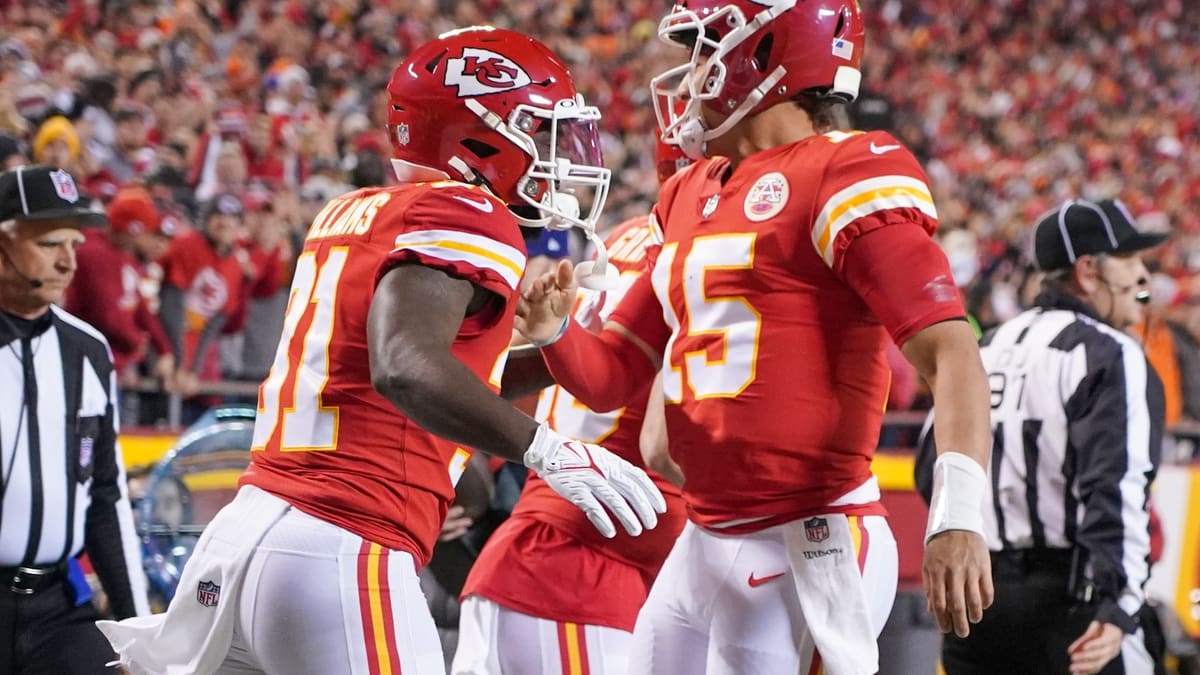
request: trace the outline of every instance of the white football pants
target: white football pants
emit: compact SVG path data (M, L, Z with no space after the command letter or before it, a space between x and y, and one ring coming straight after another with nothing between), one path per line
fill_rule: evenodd
M458 647L451 670L451 675L626 675L631 634L618 628L555 621L527 615L478 596L470 596L463 602L460 615Z
M896 543L885 518L878 516L849 516L831 514L809 519L802 519L746 535L725 535L687 523L658 576L636 623L629 658L629 675L811 675L818 672L874 672L877 652L875 641L890 612L897 584L898 564ZM815 648L814 625L827 644L838 645L855 663L842 667L823 663Z
M272 675L445 675L440 640L421 589L412 555L371 543L341 528L292 508L269 530L250 561L238 607L231 649L218 674L227 675L266 673Z

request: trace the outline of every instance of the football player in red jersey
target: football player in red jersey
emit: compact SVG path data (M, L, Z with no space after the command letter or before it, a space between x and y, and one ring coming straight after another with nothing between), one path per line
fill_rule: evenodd
M541 349L556 380L592 409L618 406L662 369L670 454L682 469L689 520L661 571L634 628L630 673L874 673L879 667L875 638L889 613L896 585L896 550L871 469L888 387L885 345L893 339L930 384L940 411L949 409L953 422L938 429L938 487L927 531L924 569L928 601L941 627L963 636L991 602L990 562L980 532L989 445L988 392L980 357L944 256L930 237L938 223L927 180L915 157L887 132L849 133L832 130L832 107L857 96L866 35L856 0L685 0L660 23L660 36L689 49L689 60L652 80L663 137L699 160L665 184L653 213L666 238L652 271L631 288L599 336L583 329L567 316L573 292L565 267L530 284L519 309L517 327Z
M389 127L400 186L362 189L331 201L315 218L299 257L277 357L260 391L251 462L237 496L206 529L181 577L178 591L164 616L101 626L132 672L407 673L444 672L440 643L415 573L426 562L472 447L522 462L581 510L604 536L616 535L610 512L631 536L653 526L666 505L658 489L642 470L596 445L570 440L520 412L497 395L526 254L519 225L574 224L590 228L598 216L610 175L599 164L596 109L583 103L565 67L545 46L517 32L481 27L450 32L418 48L397 68L389 85ZM576 192L595 192L588 215L581 219Z
M633 625L651 584L686 519L679 489L660 476L651 474L667 499L668 508L655 529L636 538L620 534L610 541L600 537L579 511L557 496L544 480L531 475L510 518L493 533L471 569L462 593L458 647L451 670L452 675L474 675L588 673L595 675L625 675ZM540 392L537 417L565 436L602 444L633 463L643 465L638 446L648 392L644 389L622 406L607 412L592 412L557 385ZM646 215L619 224L605 241L609 261L621 274L617 288L604 292L581 290L573 314L580 323L598 331L626 290L646 269L646 246L658 245ZM535 363L542 373L516 368L504 374L503 391L509 397L516 383L523 389L552 384L539 357ZM678 148L660 143L657 156L660 184L687 161Z

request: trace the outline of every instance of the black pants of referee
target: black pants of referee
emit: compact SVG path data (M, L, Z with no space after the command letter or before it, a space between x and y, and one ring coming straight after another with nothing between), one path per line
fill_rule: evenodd
M947 675L1065 675L1069 673L1070 657L1068 647L1083 634L1094 617L1096 607L1074 600L1068 588L1071 566L1070 552L1021 551L992 553L992 568L995 594L993 605L985 611L981 623L970 626L970 635L964 639L950 633L943 639L942 662ZM1133 659L1139 663L1127 669L1120 654L1102 669L1099 675L1154 675L1156 669L1150 659Z
M105 665L116 658L106 639L94 623L99 617L91 601L76 607L74 592L65 577L31 594L14 593L0 578L0 673L7 675L109 675L119 671Z

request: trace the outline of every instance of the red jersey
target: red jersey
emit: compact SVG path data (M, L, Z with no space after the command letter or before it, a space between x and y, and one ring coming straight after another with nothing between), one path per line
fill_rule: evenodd
M492 292L503 301L464 320L452 349L454 355L497 392L511 334L517 286L526 262L519 226L505 206L484 191L448 181L359 190L331 201L316 217L297 262L279 348L268 377L260 387L251 465L240 481L273 492L304 511L382 545L412 553L419 567L426 564L470 452L417 427L371 386L366 331L368 313L377 283L394 265L411 262L441 270Z
M477 594L523 613L554 620L608 626L631 630L650 586L684 524L685 515L680 490L657 474L649 473L667 500L667 512L659 516L658 526L634 538L620 529L614 539L604 539L580 509L560 496L532 471L512 515L492 537L471 569L462 596ZM561 387L553 385L540 394L536 417L568 437L599 444L639 467L645 468L638 445L649 391L644 391L620 409L602 413L592 412ZM606 293L581 289L574 316L578 322L598 332L628 289L646 270L646 246L655 238L645 216L622 223L606 240L610 261L621 274L619 287Z
M216 341L210 342L208 354L194 355L205 327L217 315L231 316L237 312L242 296L243 270L235 252L220 256L200 230L190 230L176 237L160 262L164 275L163 282L183 290L184 317L183 352L180 356L180 363L185 367L195 363L195 370L203 376L219 378L219 368L216 363Z
M104 232L92 231L77 251L77 265L76 280L68 288L64 305L67 310L96 327L108 340L113 353L114 368L119 374L143 357L149 343L161 354L171 353L171 344L157 317L150 310L141 290L141 272L137 260L130 254L114 246Z
M876 502L842 506L833 503L868 480L890 381L885 351L889 336L900 344L923 327L964 314L956 295L940 293L939 276L925 286L930 296L880 319L870 297L879 290L879 276L859 272L895 266L872 263L875 253L855 250L854 244L878 229L907 224L922 240L936 230L936 214L925 175L913 156L886 132L832 132L753 154L732 170L723 157L693 164L666 184L653 213L665 236L650 278L669 330L646 330L646 307L621 307L613 318L657 347L665 343L664 388L671 455L686 476L684 492L692 519L702 525L742 533L821 512L882 513ZM914 278L929 266L889 272ZM845 262L857 254L868 257L854 260L852 279Z

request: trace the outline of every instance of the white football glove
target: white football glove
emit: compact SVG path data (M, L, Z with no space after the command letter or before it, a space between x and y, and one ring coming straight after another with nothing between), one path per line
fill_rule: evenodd
M657 514L666 512L665 500L658 488L643 470L600 446L571 439L542 424L524 455L524 464L534 470L556 492L582 510L601 534L609 539L616 535L616 529L605 507L614 515L630 535L637 536L645 529L653 529L657 523Z

